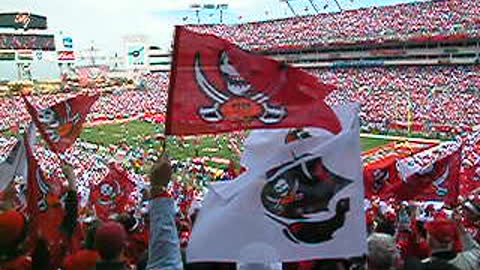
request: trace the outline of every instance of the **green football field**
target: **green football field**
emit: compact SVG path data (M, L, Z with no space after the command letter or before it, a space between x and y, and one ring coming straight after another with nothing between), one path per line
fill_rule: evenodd
M85 129L81 136L82 139L89 142L106 146L111 145L118 145L124 142L132 146L141 146L145 147L147 145L152 148L161 148L161 143L155 139L155 134L163 134L163 126L139 121L134 121L126 124L104 125ZM192 140L181 141L175 138L170 138L167 144L167 148L170 156L179 159L184 159L188 157L204 156L228 158L232 158L233 153L228 148L228 139L225 135L216 140L211 137L203 137L196 143ZM376 147L388 144L390 140L371 138L361 138L362 152Z

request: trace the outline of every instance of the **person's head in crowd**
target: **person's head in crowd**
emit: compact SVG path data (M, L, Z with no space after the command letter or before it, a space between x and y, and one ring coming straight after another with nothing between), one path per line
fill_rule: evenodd
M123 213L118 216L117 221L124 226L125 230L129 233L135 232L138 228L139 229L141 221L132 214L134 213Z
M447 219L438 219L433 221L432 221L425 224L425 228L427 233L427 241L432 252L441 251L455 251L456 247L455 245L459 238L459 234L458 230L457 225L454 221Z
M84 249L93 250L95 249L95 244L96 230L101 226L101 222L99 220L95 219L96 220L92 220L90 223L86 224L85 237L84 241L83 242L83 246L86 248Z
M152 168L149 177L150 175L150 180L152 185L152 189L155 189L155 187L160 186L166 186L166 184L168 184L171 179L172 175L172 167L169 161L166 157L162 157L156 162ZM150 191L153 192L157 190L155 190Z
M477 226L480 227L480 198L476 197L478 198L466 200L463 204L462 203L464 215L468 222Z
M127 237L127 233L122 225L116 222L111 221L102 225L96 230L95 239L95 247L100 256L101 260L106 261L118 261L123 251L126 244Z
M399 253L397 249L394 237L390 235L382 233L373 233L368 237L367 242L368 247L367 256L367 270L386 270L393 269L397 262Z
M100 258L97 252L96 251L88 250L81 250L79 251L66 257L65 260L64 264L65 270L94 270L97 262Z
M24 237L26 228L26 223L25 218L20 212L13 210L8 210L0 213L0 253L7 253L17 247Z
M396 230L395 224L394 221L388 219L382 218L377 223L374 231L377 233L381 233L391 235L393 236L395 234Z

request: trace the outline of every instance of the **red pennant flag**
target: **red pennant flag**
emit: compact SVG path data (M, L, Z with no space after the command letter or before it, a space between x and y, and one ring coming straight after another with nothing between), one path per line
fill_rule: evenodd
M433 163L427 168L412 175L403 181L399 181L388 188L385 192L386 196L392 196L400 200L437 201L443 201L448 204L452 205L456 205L459 194L460 158L461 160L460 149L447 156Z
M27 204L26 208L26 212L30 219L30 229L31 233L27 241L34 241L39 237L46 241L50 256L50 265L56 269L62 265L68 243L68 236L62 232L61 227L63 221L66 213L61 204L63 190L60 179L46 179L45 175L34 156L34 144L36 133L35 127L32 123L29 129L26 133L25 140L28 167L26 200Z
M386 159L369 165L365 166L363 172L365 188L365 196L370 199L374 197L378 197L388 199L390 196L385 196L385 192L391 185L400 181L397 170L395 164L395 159L387 158Z
M326 104L324 99L335 87L322 84L316 78L299 69L287 66L279 61L246 52L226 41L214 36L195 33L178 26L176 30L173 69L171 75L166 128L166 135L187 135L217 133L243 129L285 128L310 126L324 128L336 134L342 129L334 112Z
M48 196L51 190L51 186L46 181L44 172L42 171L33 154L33 147L35 138L36 130L35 126L31 124L28 130L25 134L24 138L26 147L28 168L27 177L27 205L26 212L32 219L40 214L45 213L48 209Z
M92 105L98 98L98 96L79 95L65 101L58 103L51 107L42 110L38 110L29 102L25 96L22 96L25 102L28 111L42 136L52 150L57 153L62 153L74 143L82 131L82 126L86 119Z
M97 217L103 220L107 220L109 216L114 213L121 213L125 211L130 202L130 195L134 190L134 183L129 178L126 172L116 164L112 163L109 167L109 172L104 179L92 187L91 202L93 202Z

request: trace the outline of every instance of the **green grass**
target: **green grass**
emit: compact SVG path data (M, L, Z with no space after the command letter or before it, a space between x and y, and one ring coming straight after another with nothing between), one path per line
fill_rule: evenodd
M163 146L162 142L155 139L155 134L163 134L164 126L140 121L134 121L126 124L118 124L85 128L81 136L82 139L88 142L105 146L114 145L119 145L124 142L133 147L150 148L160 150ZM197 140L193 139L187 140L182 140L176 137L170 137L167 141L167 148L169 156L173 158L182 160L189 158L200 156L215 157L232 158L236 159L228 148L228 140L226 136L222 136L217 140L209 136L203 136Z
M374 148L386 145L392 142L392 141L384 139L374 138L361 138L360 144L361 142L361 148L363 152L367 151Z
M155 134L163 134L164 125L153 124L140 121L135 121L125 124L120 124L100 126L85 129L81 136L82 139L89 142L106 146L111 145L118 145L124 142L131 146L145 148L161 149L162 145L160 141L155 140ZM198 157L218 157L237 160L239 158L228 149L228 137L222 136L216 140L210 136L204 136L196 140L181 140L173 136L167 140L167 147L169 156L176 159L183 160L187 158ZM391 141L382 139L370 138L362 138L361 143L362 151L367 151L373 148L391 143ZM150 139L145 137L150 136Z
M160 126L155 125L148 123L140 121L134 121L124 124L120 124L97 126L89 128L85 128L80 138L91 143L103 145L107 146L110 145L118 145L125 141L129 145L137 145L144 142L144 136L152 136L161 131Z

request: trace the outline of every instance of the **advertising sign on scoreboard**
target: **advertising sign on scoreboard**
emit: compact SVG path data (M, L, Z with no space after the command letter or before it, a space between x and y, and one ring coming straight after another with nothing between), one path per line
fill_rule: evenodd
M128 65L131 66L141 66L145 65L145 45L141 44L137 44L139 45L130 45L129 44L127 53Z
M27 30L28 29L47 29L47 18L43 16L37 15L32 14L27 12L22 13L18 12L13 13L0 13L0 28L4 28L23 29Z
M67 61L67 62L71 61L75 61L75 55L73 51L62 51L58 52L58 61L62 62Z
M20 50L18 51L17 52L17 61L22 62L29 62L33 61L34 57L33 51L31 50Z
M16 55L15 56L15 51L7 50L3 51L0 51L0 61L15 61Z
M63 50L66 51L73 51L73 39L71 37L67 36L66 36L62 38Z
M7 50L31 50L54 51L55 47L54 35L32 34L26 34L4 33L0 33L0 49Z

